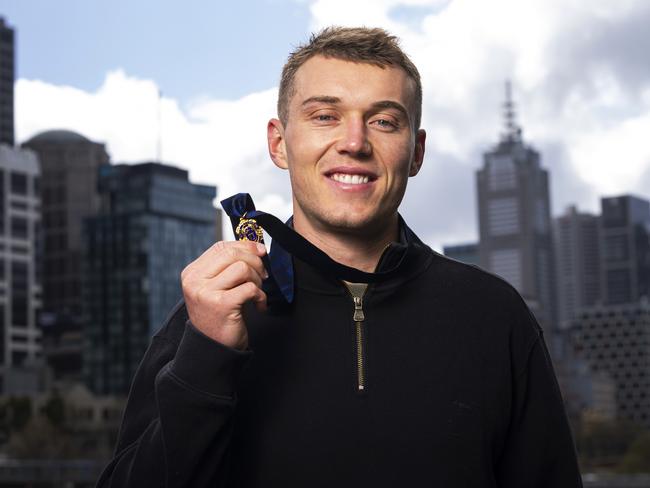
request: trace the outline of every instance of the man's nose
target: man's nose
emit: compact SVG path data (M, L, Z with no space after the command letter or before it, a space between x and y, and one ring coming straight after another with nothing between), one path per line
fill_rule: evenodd
M344 132L337 144L337 150L341 153L346 153L353 156L360 157L369 156L372 152L372 147L368 139L368 135L366 123L363 119L359 118L360 119L349 120L344 124L342 128Z

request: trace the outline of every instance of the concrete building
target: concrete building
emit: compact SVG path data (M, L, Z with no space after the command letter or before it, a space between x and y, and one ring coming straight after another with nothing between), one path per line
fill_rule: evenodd
M615 419L617 414L617 403L616 399L617 384L605 370L593 371L588 362L574 355L570 359L565 356L565 360L556 362L556 372L558 381L570 418L578 419L586 416L592 419L611 420Z
M478 243L465 243L467 244L462 244L446 246L443 247L443 254L448 257L465 263L479 265L479 247Z
M549 187L549 174L541 166L539 153L523 142L520 128L516 124L513 104L511 98L509 85L507 84L505 108L505 131L496 147L485 153L483 167L477 171L477 183L480 245L480 266L501 276L513 285L522 295L549 337L555 326L555 292L554 265L551 231Z
M650 202L631 195L621 196L601 199L601 225L600 229L602 254L602 294L604 303L612 304L635 303L639 298L650 296Z
M32 152L0 144L0 393L7 394L31 393L39 389L41 384L40 369L42 362L40 330L37 325L41 305L40 270L37 264L37 258L40 229L39 169L36 155Z
M564 214L554 219L553 224L554 252L556 259L558 318L560 327L566 326L575 315L576 311L596 304L601 301L599 217L592 214L579 212L575 206L570 206Z
M14 91L15 69L15 34L13 29L7 25L4 18L0 17L0 144L14 145Z
M81 288L83 252L82 225L84 219L98 214L100 207L100 198L97 188L98 169L110 161L104 144L92 141L77 133L64 130L52 130L35 135L21 146L31 149L38 155L42 177L41 181L43 250L42 254L43 278L43 312L40 319L44 334L44 352L55 381L81 381L83 344Z
M102 167L99 184L103 197L102 215L87 220L85 228L86 270L84 292L86 308L83 316L87 326L84 368L86 381L92 391L99 394L125 394L154 332L181 297L180 273L185 266L221 237L221 225L212 202L216 194L215 187L193 184L188 181L188 173L180 169L155 163L146 163L132 166L124 165Z
M630 420L646 427L650 427L650 307L645 299L635 303L616 305L597 305L578 312L573 320L572 332L577 351L585 360L594 373L606 372L616 384L617 417Z

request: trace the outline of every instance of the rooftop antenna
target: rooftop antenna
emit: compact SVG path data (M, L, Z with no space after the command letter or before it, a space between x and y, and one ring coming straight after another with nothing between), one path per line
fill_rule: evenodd
M505 101L503 105L505 132L502 136L502 140L505 142L521 142L521 128L516 123L516 115L515 106L512 97L512 89L511 82L508 78L505 83Z
M157 130L157 138L156 159L158 163L162 163L162 108L161 110L162 102L162 91L158 88L157 113Z

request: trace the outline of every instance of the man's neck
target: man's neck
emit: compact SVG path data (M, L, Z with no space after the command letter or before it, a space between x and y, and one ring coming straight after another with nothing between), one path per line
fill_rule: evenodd
M315 226L305 218L294 216L294 229L310 242L328 255L334 260L342 264L367 272L374 272L384 251L389 244L398 240L398 219L396 215L390 225L367 235L361 235L353 233L330 231Z

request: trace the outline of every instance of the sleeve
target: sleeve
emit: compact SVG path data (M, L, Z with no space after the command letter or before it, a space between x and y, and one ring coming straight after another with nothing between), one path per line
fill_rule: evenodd
M97 488L163 487L168 488L189 487L196 488L225 486L228 464L227 456L232 429L232 415L236 404L235 385L242 369L252 353L235 350L217 343L200 332L188 321L176 351L169 340L162 337L154 338L134 378L118 440L115 455L98 480Z
M559 388L547 349L540 331L539 337L532 345L525 368L515 379L512 401L511 420L504 449L497 466L498 487L503 488L547 488L564 487L569 488L582 487L581 477L579 472L575 447Z

